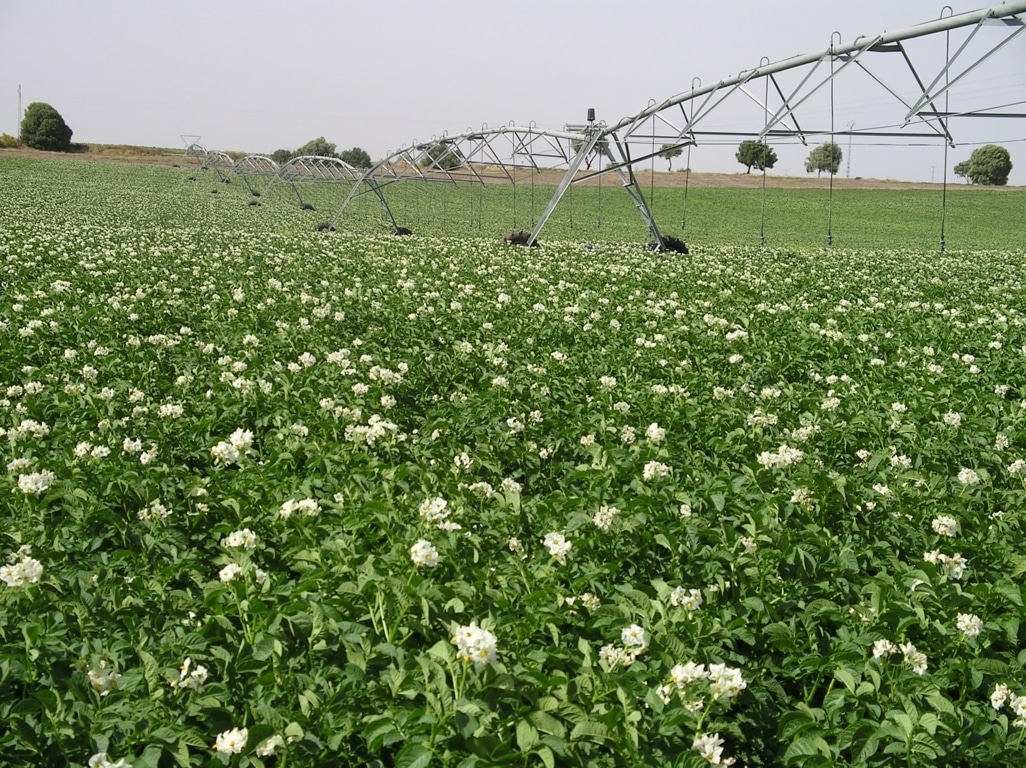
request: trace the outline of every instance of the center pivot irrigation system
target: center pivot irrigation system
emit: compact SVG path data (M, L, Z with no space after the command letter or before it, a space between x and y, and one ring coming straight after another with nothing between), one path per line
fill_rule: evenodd
M263 156L251 156L233 162L226 154L189 147L222 181L239 176L255 197L284 184L307 209L301 190L309 183L341 184L344 198L325 228L340 228L356 221L356 211L370 203L378 220L397 234L409 234L412 227L443 221L451 214L482 227L487 189L499 184L511 185L512 212L510 241L532 246L562 204L568 210L562 217L574 228L573 189L582 187L601 194L603 178L612 178L623 188L648 231L651 248L680 251L684 243L664 233L653 214L655 158L687 152L682 198L674 218L684 228L691 152L748 139L775 146L846 141L850 159L853 139L861 147L930 147L943 171L943 192L939 207L941 250L945 247L944 225L948 177L948 149L957 147L955 127L990 118L988 138L1011 124L1009 141L1022 141L1026 99L1026 0L1020 0L956 15L946 6L937 19L904 29L845 40L835 31L826 50L773 62L764 58L759 65L707 86L695 77L690 89L611 124L596 120L591 108L585 122L553 130L531 125L484 126L454 135L444 134L400 148L367 169L357 169L335 158L300 156L280 166ZM412 189L476 188L457 205L424 213L424 206L410 206ZM832 244L834 173L829 174L825 242ZM763 168L760 243L765 243L765 172ZM642 177L646 164L652 164L647 195ZM535 195L539 186L550 195L544 205ZM262 192L253 182L267 180Z

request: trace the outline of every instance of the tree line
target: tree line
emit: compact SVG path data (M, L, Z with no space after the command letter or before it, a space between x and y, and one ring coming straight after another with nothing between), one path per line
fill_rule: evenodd
M989 144L976 148L968 159L955 165L953 169L954 174L972 184L1006 186L1013 165L1008 150L1000 145ZM778 160L776 152L764 141L744 140L739 145L735 155L736 160L746 168L746 174L754 168L760 171L772 169ZM824 172L833 175L838 173L844 153L836 142L826 142L812 149L805 162L806 173L816 172L819 176ZM663 144L658 155L669 162L669 168L672 172L672 160L682 154L682 149L679 145Z
M270 158L280 165L284 164L297 157L310 156L330 157L340 159L353 167L363 169L371 167L373 163L369 154L363 148L355 147L341 152L337 152L337 145L328 141L321 136L307 142L295 150L279 149L270 154Z
M31 148L49 151L71 151L73 132L59 112L46 102L32 102L26 109L20 127L20 138L0 135L0 148L24 145ZM976 148L969 158L956 164L953 169L954 174L972 184L1006 186L1013 165L1008 150L1000 145L989 144ZM356 168L370 168L373 164L368 152L357 146L338 153L337 146L320 135L295 150L279 149L270 154L271 159L281 165L299 156L317 156L337 158ZM772 169L778 160L776 152L764 141L744 140L739 145L734 158L750 173L753 167L760 171ZM820 175L824 172L835 175L839 170L843 155L841 147L836 142L827 142L812 149L805 162L806 172ZM439 143L427 153L424 162L450 168L462 162L462 156ZM657 155L668 161L671 172L673 160L681 155L684 149L678 144L663 144ZM588 156L586 164L589 170L593 159L605 151L603 138ZM577 151L582 143L574 142L573 151Z

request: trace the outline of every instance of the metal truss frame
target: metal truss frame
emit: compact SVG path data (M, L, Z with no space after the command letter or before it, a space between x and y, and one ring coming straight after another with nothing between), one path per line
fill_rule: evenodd
M223 152L207 150L201 163L200 170L213 170L217 175L221 182L227 183L230 179L235 162L229 155Z
M361 179L352 187L330 223L335 227L350 205L363 195L372 194L379 200L386 216L396 230L401 229L388 204L385 192L390 185L400 182L415 181L443 184L472 183L518 183L518 179L542 170L576 168L595 152L595 146L601 134L601 123L583 134L577 129L553 130L542 129L534 125L520 126L514 124L497 127L484 126L455 135L444 134L424 142L417 142L396 151L364 171Z
M311 155L293 158L279 167L267 187L267 193L278 183L288 184L302 207L306 207L298 183L334 183L345 182L354 184L360 181L365 173L338 158Z
M860 36L846 43L837 32L832 34L828 49L770 63L765 57L759 65L705 87L695 78L692 88L609 125L594 121L553 130L511 125L437 137L399 149L367 171L350 191L331 223L335 226L355 197L373 192L378 198L394 226L395 222L382 189L391 183L407 180L486 183L495 180L516 183L517 169L562 169L565 174L526 242L532 245L570 186L606 174L615 174L645 221L654 245L662 249L667 245L635 177L635 167L658 156L668 148L681 148L724 139L796 140L806 145L811 138L850 136L956 146L952 125L962 117L1026 118L1026 111L1003 111L1010 107L1024 108L1026 97L1006 105L952 109L949 104L956 87L1015 40L1026 41L1026 0L1015 0L992 7L941 18L894 32ZM881 105L895 110L893 116L878 124L837 130L834 106L835 87L839 88L855 76L877 88ZM730 123L737 101L755 110L740 129ZM912 50L910 42L923 37L938 44L924 53ZM604 161L597 170L581 169L596 154ZM952 53L951 34L957 30L967 34ZM824 105L829 103L829 121L824 122Z
M374 195L396 232L402 230L389 205L386 193L391 184L412 181L446 184L515 183L544 169L564 174L525 242L532 245L571 186L614 173L646 224L654 247L664 251L667 245L635 176L636 167L674 149L748 138L764 142L785 141L807 144L810 139L843 137L942 145L945 152L945 185L948 147L956 147L954 125L963 118L1026 118L1026 93L1005 104L951 106L952 98L963 98L962 85L975 97L969 75L988 76L982 70L1014 41L1026 42L1026 0L1010 0L1000 5L955 15L951 14L905 29L843 41L839 32L832 33L828 49L773 62L764 57L757 66L704 87L695 77L691 89L610 124L595 120L591 109L586 123L555 130L529 125L484 126L453 135L446 133L402 147L368 169L359 170L337 158L302 155L280 166L264 156L249 156L235 163L226 153L206 151L199 143L188 146L187 155L202 157L202 168L215 170L223 182L228 172L242 177L253 194L248 176L271 176L267 191L279 183L288 184L303 207L299 183L346 183L351 187L329 225L334 228L354 201L367 194ZM870 126L850 121L839 131L836 123L835 92L856 78L876 92L873 108L894 110ZM952 33L964 33L952 51ZM1003 71L1022 71L1017 61ZM600 160L597 170L590 169L596 156Z
M258 155L249 155L235 162L232 167L232 173L241 178L253 196L260 196L263 190L257 189L251 184L250 179L254 177L271 177L270 181L279 173L279 165L266 156Z
M775 62L764 61L758 66L705 87L699 85L605 128L610 163L598 173L620 173L629 192L636 187L630 169L660 154L663 146L684 147L723 137L749 137L763 142L771 138L796 139L806 145L810 137L858 136L872 138L933 141L956 147L951 125L957 118L974 117L1026 118L1026 112L998 112L992 107L951 110L948 101L955 87L1016 39L1026 40L1025 2L1019 1L938 19L898 31L860 37L846 44L835 31L828 49ZM856 72L869 79L896 110L893 119L878 125L838 130L834 118L834 89ZM740 100L755 103L760 126L747 130L726 129L711 125L730 102ZM914 59L907 43L920 37L940 42L940 51L930 51ZM804 108L819 97L830 105L828 126L813 109L807 121ZM968 33L952 54L950 34L958 29ZM896 53L900 56L899 74L887 68ZM798 82L786 89L782 78L786 73ZM558 190L549 206L553 209L562 193ZM663 243L653 223L649 224L655 238ZM1009 106L1025 106L1026 96L1022 99ZM922 73L933 71L928 85ZM645 200L638 196L635 203L642 209ZM904 71L904 85L894 82ZM535 229L544 227L544 216ZM993 35L980 32L986 27Z

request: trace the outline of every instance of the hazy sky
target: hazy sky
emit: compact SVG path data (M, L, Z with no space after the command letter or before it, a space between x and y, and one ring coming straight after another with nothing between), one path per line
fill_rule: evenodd
M195 135L206 148L264 153L300 145L322 135L342 149L360 145L376 159L417 139L514 122L552 128L583 121L590 106L609 124L690 88L694 77L709 84L759 64L828 48L834 30L847 42L860 35L897 30L940 17L944 4L935 0L733 0L635 0L628 2L605 0L372 0L0 0L0 132L18 134L18 85L23 108L35 100L50 103L65 117L77 142L182 147L181 134ZM853 149L851 175L940 181L944 149L938 147L889 155L869 147ZM1026 185L1026 121L979 120L981 140L1006 144L1016 165L1010 183ZM694 151L691 164L695 171L738 172L733 150ZM1018 80L1005 80L1006 102L1026 97L1026 38L1013 42ZM800 175L807 149L782 150L775 172ZM997 0L948 0L955 14L995 4ZM967 158L973 147L950 150L949 165Z

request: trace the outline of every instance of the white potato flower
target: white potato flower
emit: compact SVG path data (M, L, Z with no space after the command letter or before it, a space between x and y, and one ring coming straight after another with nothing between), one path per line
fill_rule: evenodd
M239 754L244 748L248 739L248 729L244 728L233 728L218 735L213 748L220 753L227 755Z
M457 655L460 660L466 662L472 662L478 665L482 665L494 662L497 656L497 638L492 632L480 628L475 621L469 625L463 626L457 626L450 641L457 646Z
M549 551L551 556L561 561L569 553L572 548L572 544L562 533L552 532L545 535L543 542Z
M411 558L415 566L419 567L422 566L433 567L438 565L439 561L439 555L437 550L428 540L420 539L410 549Z

